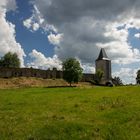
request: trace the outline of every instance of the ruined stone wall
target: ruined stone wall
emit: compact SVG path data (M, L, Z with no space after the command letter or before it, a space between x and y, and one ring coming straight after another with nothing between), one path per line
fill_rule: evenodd
M29 68L0 68L0 78L4 78L19 77L34 77L48 79L52 79L61 78L59 79L63 78L62 72L57 70L57 69L54 68L53 70L49 70L48 68L48 70L44 70Z
M93 81L94 77L94 74L84 73L81 80L82 82L86 82Z
M58 70L55 68L51 69L53 70L47 69L49 70L43 70L31 68L0 68L0 78L5 78L20 77L34 77L48 79L62 79L63 77L63 72ZM81 81L89 81L93 80L93 78L94 74L86 74L84 73Z

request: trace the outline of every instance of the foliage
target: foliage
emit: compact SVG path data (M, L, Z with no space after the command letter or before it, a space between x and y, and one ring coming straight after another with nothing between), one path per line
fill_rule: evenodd
M121 77L117 77L115 76L112 80L113 84L117 86L119 86L123 85L123 83L121 79L119 78Z
M111 88L105 87L95 87L93 88L50 88L32 88L10 89L0 90L0 139L3 140L69 140L133 140L140 140L140 128L139 124L140 120L140 93L139 95L140 87L138 86L130 86L115 87Z
M104 73L102 70L98 69L96 72L94 77L95 81L96 84L100 84L101 81Z
M76 83L77 82L82 78L82 69L80 65L79 61L78 61L74 58L70 58L66 60L65 60L62 65L63 65L63 76L64 80L66 80L70 85L71 87L72 82Z
M4 67L13 68L19 68L20 66L20 61L16 53L13 53L9 52L7 53L1 58L0 63L0 67Z
M139 71L138 69L137 74L136 80L137 84L140 84L140 69Z

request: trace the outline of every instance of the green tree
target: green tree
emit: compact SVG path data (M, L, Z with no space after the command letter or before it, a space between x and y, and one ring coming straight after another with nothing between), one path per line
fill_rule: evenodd
M100 84L101 81L104 73L102 70L98 69L95 74L94 79L96 84Z
M119 86L123 85L123 83L121 79L119 78L121 77L117 77L115 76L112 80L113 84L117 86Z
M79 61L78 61L74 58L68 58L70 59L65 60L62 65L63 65L63 76L64 80L66 80L70 85L71 87L72 82L75 83L79 81L82 77L82 72L83 70L80 65Z
M13 53L9 52L7 53L1 58L0 63L0 67L14 68L19 68L20 66L20 61L16 53Z
M137 84L140 84L140 69L139 71L138 69L137 74L136 80Z

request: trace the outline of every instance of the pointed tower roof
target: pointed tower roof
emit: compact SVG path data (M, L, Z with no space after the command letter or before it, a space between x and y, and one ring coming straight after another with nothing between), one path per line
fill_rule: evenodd
M99 60L110 60L107 55L104 49L105 48L101 48L98 58L97 57L96 61Z

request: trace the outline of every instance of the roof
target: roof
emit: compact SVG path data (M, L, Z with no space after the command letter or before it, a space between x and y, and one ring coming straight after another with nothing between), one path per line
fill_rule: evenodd
M105 48L101 48L98 58L97 57L96 61L99 60L110 60L107 55L104 49Z

